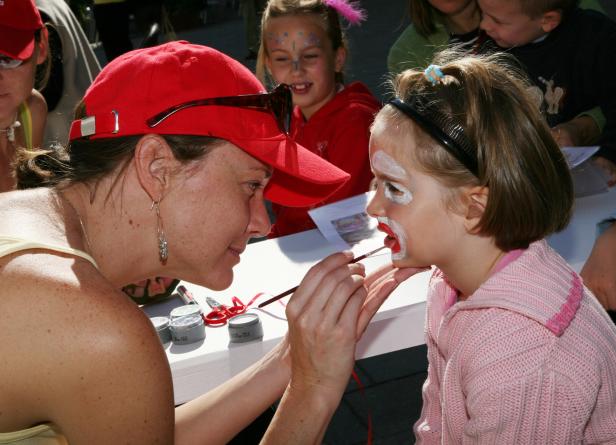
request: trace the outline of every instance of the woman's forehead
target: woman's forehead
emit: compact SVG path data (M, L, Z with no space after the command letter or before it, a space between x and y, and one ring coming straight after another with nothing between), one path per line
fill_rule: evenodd
M227 142L214 148L211 159L215 167L217 163L224 161L224 163L230 166L235 170L239 172L263 172L267 178L273 174L273 168L269 165L259 160L230 142Z

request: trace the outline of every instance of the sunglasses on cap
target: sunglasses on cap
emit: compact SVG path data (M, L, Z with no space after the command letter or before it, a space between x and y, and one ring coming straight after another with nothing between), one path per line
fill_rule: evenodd
M10 57L3 55L0 54L0 69L14 69L22 65L24 61L24 60L10 58Z
M272 113L276 119L279 129L288 136L290 132L291 117L293 108L291 91L289 86L285 84L280 84L271 92L245 95L218 97L201 99L189 101L171 107L153 116L146 121L147 125L152 129L169 117L179 111L193 107L213 105L246 108Z

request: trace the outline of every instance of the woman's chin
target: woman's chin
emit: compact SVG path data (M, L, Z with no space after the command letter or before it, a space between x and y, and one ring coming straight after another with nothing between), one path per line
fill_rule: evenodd
M214 291L221 291L226 289L230 287L233 281L234 275L232 269L228 270L230 271L224 273L213 275L211 274L206 277L200 284L205 287Z

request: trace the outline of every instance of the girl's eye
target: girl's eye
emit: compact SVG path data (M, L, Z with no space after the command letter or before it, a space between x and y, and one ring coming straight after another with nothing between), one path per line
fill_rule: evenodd
M286 57L275 57L274 60L275 62L280 63L284 63L288 61L289 59Z
M317 54L307 54L302 57L305 59L314 59L320 56Z
M397 187L392 183L388 181L385 181L384 185L386 190L393 195L399 195L405 193Z

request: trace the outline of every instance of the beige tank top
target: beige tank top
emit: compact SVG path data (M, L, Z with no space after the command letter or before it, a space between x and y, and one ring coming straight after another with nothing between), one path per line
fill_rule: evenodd
M67 440L56 426L50 423L46 423L26 429L18 431L5 433L0 433L0 444L23 445L68 445ZM51 245L44 243L34 242L24 239L0 235L0 257L5 256L20 251L32 249L42 249L64 253L77 256L85 259L98 268L94 259L89 255L82 251L62 246Z

